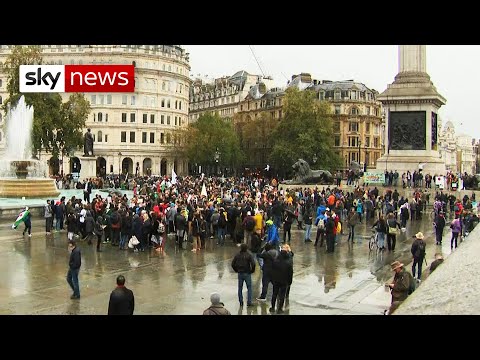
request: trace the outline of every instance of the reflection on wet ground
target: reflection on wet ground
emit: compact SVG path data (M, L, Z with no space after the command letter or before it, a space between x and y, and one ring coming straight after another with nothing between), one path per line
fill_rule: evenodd
M66 232L58 232L46 237L42 220L34 220L32 238L22 237L21 230L10 230L11 223L0 222L0 314L106 314L110 292L115 286L116 275L123 274L126 278L126 285L134 291L136 307L135 314L201 314L209 305L210 292L218 291L226 307L233 314L267 315L271 302L261 303L254 302L254 306L241 308L237 296L237 277L230 266L232 258L240 250L227 239L225 247L218 247L213 240L207 240L207 248L198 253L175 249L173 237L168 238L166 253L163 257L155 251L136 253L102 244L103 252L97 253L94 245L90 246L80 241L82 253L82 267L80 273L81 300L70 300L71 291L65 279L68 265L68 255ZM408 265L411 261L410 247L413 235L420 230L425 234L427 243L427 259L432 259L436 249L431 220L425 219L407 225L407 232L400 235L394 252L369 252L368 241L371 235L371 220L368 226L364 223L357 226L355 244L347 243L347 234L341 236L333 254L326 254L324 248L314 247L313 243L303 243L303 232L294 230L291 245L294 252L294 278L285 314L301 315L306 314L381 314L390 304L390 294L383 284L393 276L389 264L397 259ZM261 272L258 267L252 277L254 298L259 296L261 288ZM444 241L444 254L450 253L449 244ZM271 299L271 286L266 298Z

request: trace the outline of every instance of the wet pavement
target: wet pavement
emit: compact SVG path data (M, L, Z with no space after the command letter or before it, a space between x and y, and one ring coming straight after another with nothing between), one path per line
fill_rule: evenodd
M168 237L166 255L162 256L154 251L137 253L102 244L103 252L97 253L94 245L78 242L82 252L82 266L79 274L81 300L70 300L71 290L66 281L68 266L67 235L65 231L45 235L44 220L33 220L33 237L22 237L23 223L16 231L10 228L12 222L0 222L0 314L107 314L109 293L115 288L115 278L122 273L126 278L126 286L134 291L135 299L135 314L201 314L209 305L209 294L215 291L219 292L226 308L233 314L268 314L272 290L270 285L266 304L255 301L252 307L240 307L237 295L237 276L231 268L232 257L240 250L227 238L225 247L218 247L213 240L207 240L207 249L198 253L174 248L174 237ZM432 221L425 215L423 220L407 224L407 232L398 236L395 252L383 252L369 251L368 246L372 222L359 224L356 228L355 244L347 244L347 234L341 236L333 254L326 254L325 249L303 242L303 231L292 230L292 249L294 253L294 274L289 303L284 314L304 315L381 314L390 305L390 294L384 285L392 276L389 264L398 259L407 265L411 263L410 249L413 235L420 230L425 234L427 245L427 259L429 263L439 249L435 244ZM261 272L258 266L252 277L254 298L258 297L261 290ZM450 253L449 242L444 241L442 250L445 256ZM316 231L314 227L311 237L314 241Z

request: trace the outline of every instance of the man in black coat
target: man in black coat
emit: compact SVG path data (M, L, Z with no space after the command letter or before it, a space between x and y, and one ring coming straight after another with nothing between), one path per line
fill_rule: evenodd
M278 304L277 313L283 313L283 307L286 295L287 289L292 283L293 277L293 263L290 256L286 250L282 250L279 255L277 259L273 262L272 276L273 284L273 290L271 306L270 311L274 313L277 298L278 296Z
M116 280L117 285L116 289L111 292L110 297L108 309L108 315L133 315L134 309L134 296L132 290L125 287L125 278L123 275L119 275Z
M434 222L436 233L436 245L441 245L442 243L443 233L446 223L443 212L439 212L439 213L436 217Z
M79 282L78 278L79 272L81 265L81 254L80 249L76 246L76 242L74 240L70 240L68 246L70 252L69 265L69 269L67 275L67 281L70 287L72 288L73 292L71 299L80 299Z

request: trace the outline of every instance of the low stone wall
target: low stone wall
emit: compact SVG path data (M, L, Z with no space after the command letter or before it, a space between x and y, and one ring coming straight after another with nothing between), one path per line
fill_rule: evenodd
M480 272L480 261L479 257L480 251L480 224L469 235L464 242L460 243L458 248L451 254L445 260L433 273L426 278L413 294L409 296L405 302L392 314L397 315L476 315L480 314L480 278L477 276Z
M23 207L13 206L10 206L6 207L0 207L0 219L11 220L12 220L12 224L16 219L16 218L20 212L25 208ZM36 219L40 218L44 219L44 205L40 205L42 206L29 206L29 209L32 216L32 218Z

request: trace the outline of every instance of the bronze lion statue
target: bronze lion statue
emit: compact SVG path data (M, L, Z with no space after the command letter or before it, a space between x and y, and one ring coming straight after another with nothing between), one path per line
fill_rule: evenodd
M310 166L306 161L302 159L297 159L299 160L292 165L295 174L293 179L283 181L282 184L300 185L315 184L332 184L334 180L332 175L329 171L323 170L311 170Z

